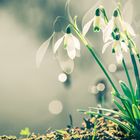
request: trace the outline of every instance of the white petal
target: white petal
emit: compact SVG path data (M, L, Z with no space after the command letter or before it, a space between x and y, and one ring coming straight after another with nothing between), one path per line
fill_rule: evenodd
M39 67L47 50L51 39L53 37L51 36L50 38L43 43L37 51L36 56L36 63L37 67Z
M72 35L74 43L75 48L79 50L80 50L80 42L76 37Z
M131 0L127 0L129 1L125 2L125 6L124 4L122 15L123 13L124 20L131 24L133 20L134 8L133 1ZM128 11L128 9L129 9L129 10Z
M76 50L74 46L73 36L70 34L69 33L66 37L66 41L67 47L66 48L68 55L71 59L74 59L76 55Z
M120 16L116 17L114 17L114 23L117 28L119 28L120 32L124 31L124 28L122 24L123 22Z
M76 50L76 57L80 57L80 50Z
M103 32L105 30L106 24L103 18L100 18L100 26Z
M130 24L129 24L125 22L123 22L123 25L126 29L129 34L133 36L136 36L135 32Z
M124 51L127 52L128 52L128 47L125 42L121 42L121 46Z
M57 55L56 56L60 66L63 72L66 72L68 74L72 73L74 68L74 61L72 59L71 60L67 54L66 49L62 48L64 47L59 47L61 48L59 49Z
M66 48L67 50L68 56L72 59L74 59L76 55L76 51L75 48L69 45L68 44Z
M83 35L85 36L89 30L89 29L91 25L94 20L94 18L92 19L84 25L82 32Z
M69 58L67 61L59 61L60 66L63 71L64 72L68 74L71 74L73 72L74 68L74 61L73 60Z
M123 56L122 52L121 51L119 47L116 52L115 51L117 63L121 64L120 63L122 62Z
M103 46L102 53L104 53L106 49L110 46L112 46L110 45L114 42L113 41L109 41L111 42L108 42Z
M61 44L64 38L64 36L62 37L56 41L56 42L53 49L54 55Z
M106 42L112 38L111 35L111 34L113 30L114 24L113 19L111 19L103 31L103 41Z

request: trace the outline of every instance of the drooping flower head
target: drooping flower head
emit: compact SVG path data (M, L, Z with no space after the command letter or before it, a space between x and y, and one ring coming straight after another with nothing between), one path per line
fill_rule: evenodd
M123 52L128 52L128 48L126 43L121 39L121 35L120 34L116 32L117 33L114 33L113 37L110 41L106 42L104 46L103 45L102 53L104 53L107 48L111 46L112 48L112 53L114 53L116 57L117 63L121 64L120 63L122 62L123 58Z
M61 67L63 71L67 73L68 74L69 74L73 71L74 67L74 61L72 61L76 58L74 57L79 57L80 55L80 43L78 39L71 33L71 29L70 26L68 26L65 33L63 33L63 36L58 39L54 44L53 49L53 53L56 55L60 46L63 49L60 49L61 55L61 57L59 54L59 58L57 55L57 60L58 60ZM44 42L37 51L36 56L36 61L37 67L39 67L44 57L47 50L50 45L50 43L55 37L56 34L58 34L54 32L49 39Z
M110 42L116 42L117 45L119 41L120 47L117 48L117 50L121 50L119 52L124 51L127 52L129 50L139 58L139 55L138 50L133 40L133 39L136 35L132 27L131 26L131 25L124 21L121 13L119 9L120 8L116 8L113 13L113 15L111 19L108 23L104 31L103 32L103 39L106 44L104 45L103 50L105 50L105 48L109 46ZM121 57L120 58L123 56L121 55L123 54L119 53ZM115 53L116 53L119 51L115 51ZM114 47L112 48L115 50ZM119 40L118 38L119 36ZM121 49L118 49L119 48Z
M103 7L101 6L99 6L95 11L93 18L88 21L83 27L83 31L82 32L84 36L86 35L92 25L93 27L93 31L95 32L99 32L99 31L104 29L106 25L105 16L104 18L105 14L105 11Z
M123 35L127 33L128 34L132 36L133 38L135 35L135 33L132 27L131 26L131 25L124 21L123 20L119 9L118 8L114 10L113 15L111 19L108 23L103 33L103 38L104 42L106 42L112 38L112 32L114 32L114 30L119 30L120 33L123 34Z
M69 57L69 58L73 60L76 56L79 56L80 47L80 43L78 39L71 33L71 28L68 26L66 30L66 34L65 32L64 34L61 38L57 40L54 46L53 50L54 54L55 54L60 46L61 46L62 42L63 42L62 48L63 46L65 50L66 48L67 53Z

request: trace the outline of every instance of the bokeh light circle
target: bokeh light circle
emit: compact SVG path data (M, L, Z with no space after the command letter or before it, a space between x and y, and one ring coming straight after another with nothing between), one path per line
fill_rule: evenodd
M49 112L56 115L61 113L63 109L63 105L61 101L57 100L53 100L49 103L49 107L47 108L49 108Z
M99 83L97 86L97 90L100 91L104 91L105 87L106 86L102 83Z
M108 70L113 73L116 72L117 68L118 67L114 64L110 64L108 67Z
M58 76L58 81L63 82L61 83L66 82L67 78L67 75L64 73L60 73Z

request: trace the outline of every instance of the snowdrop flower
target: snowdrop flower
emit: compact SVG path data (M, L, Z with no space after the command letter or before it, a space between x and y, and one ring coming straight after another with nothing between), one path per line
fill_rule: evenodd
M56 57L59 63L62 70L68 74L72 73L72 72L74 68L74 63L73 59L80 56L80 43L78 39L73 35L72 35L70 27L69 26L66 30L66 33L59 39L54 43L53 51L55 55L57 53ZM57 38L58 33L54 32L40 47L37 51L36 56L36 63L37 67L39 67L43 59L48 48L49 47L51 42L55 39L56 36ZM63 48L58 50L58 49L61 45L63 41Z
M101 7L99 8L97 8L95 12L95 16L83 26L83 31L82 32L84 36L86 35L89 30L92 24L93 26L93 31L95 32L99 32L99 31L104 29L106 25L104 18L102 14Z
M116 57L117 63L121 63L123 58L122 50L123 51L128 52L128 48L126 43L125 42L121 40L120 34L117 34L113 37L115 37L115 39L111 38L113 39L111 40L104 45L102 51L102 53L104 53L106 49L110 46L112 46L112 52L115 53Z
M78 58L80 49L80 43L78 39L73 35L72 35L70 27L67 27L66 32L61 38L57 40L54 46L53 51L55 55L57 51L60 46L61 46L62 42L64 43L64 49L66 49L67 53L69 57L69 58L73 60L77 55Z
M115 29L119 30L119 31L121 34L130 35L133 37L136 35L133 29L130 24L126 23L128 22L123 21L121 16L120 13L119 9L118 9L114 10L114 11L113 15L111 19L108 23L103 32L103 38L104 42L106 42L111 39L112 39L112 33Z

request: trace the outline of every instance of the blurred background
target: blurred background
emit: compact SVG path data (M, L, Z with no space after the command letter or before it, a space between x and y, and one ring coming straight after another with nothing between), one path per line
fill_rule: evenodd
M77 112L79 108L84 109L99 104L103 97L105 101L102 106L109 108L113 106L110 94L111 88L104 75L95 62L88 51L82 46L80 58L75 59L75 67L73 73L70 75L66 75L61 69L52 52L52 48L50 47L39 69L36 66L35 58L37 50L42 43L52 34L53 30L52 24L57 16L63 16L67 18L65 10L65 6L66 0L0 0L0 135L5 134L18 135L22 128L29 127L32 132L41 133L45 133L48 128L58 129L63 128L70 124L69 114L72 115L74 126L81 126L83 115ZM102 37L102 33L93 33L91 29L87 36L95 48L96 52L107 68L116 84L120 79L125 80L125 76L121 66L116 64L115 58L111 53L111 49L108 49L105 54L101 54L103 44ZM89 8L91 8L98 0L79 1L71 0L71 3L70 7L72 15L78 15L78 21L80 25L83 16ZM128 16L127 14L128 22L131 18L131 23L139 37L140 27L140 15L139 8L140 0L131 0L131 5L132 11L128 10ZM110 17L114 7L113 0L109 4L104 0L104 5ZM130 73L133 74L133 73L129 60L127 63ZM129 11L133 12L131 17L129 17ZM122 1L123 6L128 0Z

